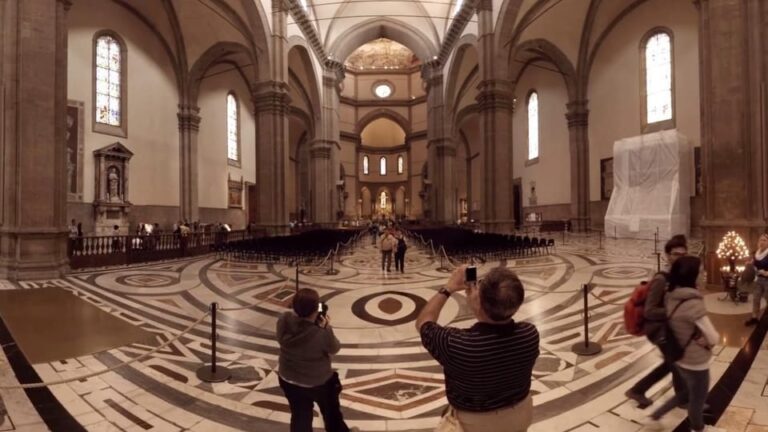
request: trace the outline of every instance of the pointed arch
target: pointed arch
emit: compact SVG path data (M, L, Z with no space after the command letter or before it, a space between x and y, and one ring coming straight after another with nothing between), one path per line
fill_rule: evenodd
M259 78L257 60L253 52L243 45L235 42L218 42L210 47L196 60L191 69L189 75L189 103L195 107L197 104L201 83L209 69L217 64L226 63L233 65L237 70L245 82L248 88L253 89Z
M577 99L578 91L577 75L574 66L564 53L556 46L551 42L545 39L530 39L516 46L510 59L510 63L509 68L510 72L509 79L514 83L518 82L527 68L531 64L537 61L544 61L552 64L563 77L570 102Z

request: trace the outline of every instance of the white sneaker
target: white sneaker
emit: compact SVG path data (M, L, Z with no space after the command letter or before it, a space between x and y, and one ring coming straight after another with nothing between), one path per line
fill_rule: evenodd
M664 430L664 426L661 420L654 419L651 417L647 417L643 423L645 427L646 430L653 431L660 431Z

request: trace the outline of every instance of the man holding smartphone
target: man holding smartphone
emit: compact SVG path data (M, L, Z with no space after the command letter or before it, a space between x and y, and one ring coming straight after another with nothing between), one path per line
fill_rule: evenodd
M280 346L279 361L279 384L288 400L291 411L290 432L312 432L313 406L317 403L324 421L326 432L343 432L356 431L357 427L350 429L345 423L341 412L339 398L342 389L338 374L331 368L331 355L338 353L340 349L340 343L333 332L325 303L320 302L318 292L308 287L297 291L292 300L292 310L281 315L277 323L276 336Z
M450 405L444 421L458 421L465 432L513 432L526 431L532 422L532 401L530 393L532 371L539 352L539 333L534 325L524 322L515 322L512 318L524 301L524 289L518 277L509 269L502 267L493 268L478 284L475 268L463 266L456 269L450 277L446 286L442 288L430 299L417 318L416 327L421 336L422 344L444 368L446 393ZM448 298L462 290L466 292L467 302L478 322L466 329L438 325L436 321Z

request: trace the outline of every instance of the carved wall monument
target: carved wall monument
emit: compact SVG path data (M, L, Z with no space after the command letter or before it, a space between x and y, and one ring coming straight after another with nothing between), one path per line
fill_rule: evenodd
M128 166L133 153L120 143L116 142L110 145L94 151L95 165L95 195L94 204L95 220L95 230L97 235L112 234L114 225L119 225L121 233L128 234L128 214L132 205L129 199L128 178Z
M67 158L67 191L68 201L75 202L80 202L83 200L84 138L84 103L81 101L68 100L66 119L66 132L65 136L66 140Z

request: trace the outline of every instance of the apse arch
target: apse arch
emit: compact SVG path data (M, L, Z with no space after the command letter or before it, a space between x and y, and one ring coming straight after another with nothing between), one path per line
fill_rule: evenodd
M314 127L314 122L320 118L321 110L320 104L321 96L320 92L321 90L318 84L318 75L310 54L311 50L304 39L293 35L289 40L288 54L289 72L289 79L294 79L300 90L307 106L311 108L310 116L314 119L312 127ZM300 79L296 70L299 67L303 68L306 75L307 80Z
M368 42L380 38L387 38L397 42L411 49L418 58L424 63L433 59L439 54L439 48L412 26L397 20L385 17L367 20L348 29L336 38L328 51L330 56L341 61L345 60L354 50Z
M362 133L365 128L371 123L378 119L385 118L394 122L405 132L406 138L411 134L411 128L410 121L401 114L393 110L386 108L378 108L371 111L359 119L356 125L356 132L358 135Z

